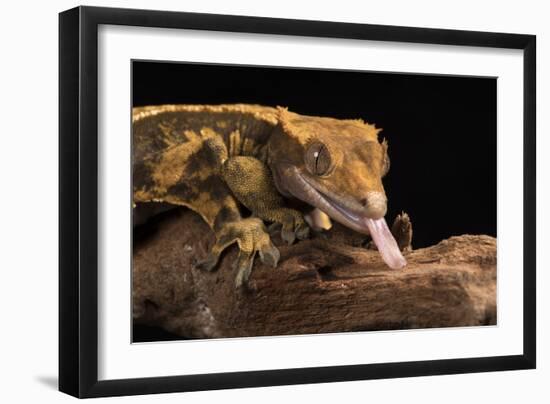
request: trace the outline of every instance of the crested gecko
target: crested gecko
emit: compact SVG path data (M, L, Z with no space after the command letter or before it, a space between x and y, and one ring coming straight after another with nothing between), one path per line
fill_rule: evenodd
M247 283L257 253L263 263L276 267L281 255L271 241L263 221L281 224L281 237L289 244L308 237L310 228L302 213L285 205L287 198L296 198L314 207L321 216L325 215L360 233L370 234L383 260L391 268L398 269L407 265L401 251L410 248L411 226L407 214L399 215L391 229L399 235L396 241L385 221L387 201L381 178L389 171L388 143L377 138L381 129L358 119L339 119L300 115L285 108L243 104L222 105L167 105L135 107L132 112L133 140L133 203L160 202L187 207L199 214L215 233L216 240L207 256L196 264L199 269L214 270L223 250L233 243L238 243L239 253L235 263L237 270L235 285L239 287ZM242 217L239 203L252 213L250 217Z

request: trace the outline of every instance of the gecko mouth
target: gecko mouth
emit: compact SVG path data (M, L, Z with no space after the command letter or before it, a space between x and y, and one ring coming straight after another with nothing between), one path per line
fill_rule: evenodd
M370 234L384 261L391 269L400 269L406 265L406 261L401 252L383 217L379 218L373 218L369 217L364 213L345 206L340 202L326 193L318 189L315 183L301 174L295 166L287 166L284 170L284 175L279 177L287 178L283 185L287 191L295 197L319 209L327 214L333 219L342 224L358 232L365 234Z

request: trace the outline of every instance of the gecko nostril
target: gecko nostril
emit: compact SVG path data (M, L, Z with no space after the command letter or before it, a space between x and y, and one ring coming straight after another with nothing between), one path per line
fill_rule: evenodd
M359 203L364 207L366 207L368 203L368 199L367 198L363 198L359 200Z

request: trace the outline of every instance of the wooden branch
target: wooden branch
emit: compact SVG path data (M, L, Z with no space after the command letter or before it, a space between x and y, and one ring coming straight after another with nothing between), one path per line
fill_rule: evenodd
M322 333L352 331L483 325L496 324L496 239L488 236L463 235L445 240L433 247L416 250L405 255L409 265L402 270L391 270L381 261L378 252L359 247L361 236L338 227L330 231L328 239L319 237L289 246L282 245L279 237L273 238L282 253L278 268L265 267L257 259L247 290L235 290L234 285L235 272L232 265L238 251L235 246L228 249L215 272L206 272L193 269L194 259L203 257L214 240L212 233L197 214L184 209L167 212L146 227L136 230L133 263L133 295L134 319L137 323L159 326L173 333L189 338L227 337Z

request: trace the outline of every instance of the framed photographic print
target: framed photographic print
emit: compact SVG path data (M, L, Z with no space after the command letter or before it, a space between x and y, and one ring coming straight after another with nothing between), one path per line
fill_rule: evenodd
M80 7L60 13L60 332L59 389L78 398L535 368L535 36L525 35L157 11Z

